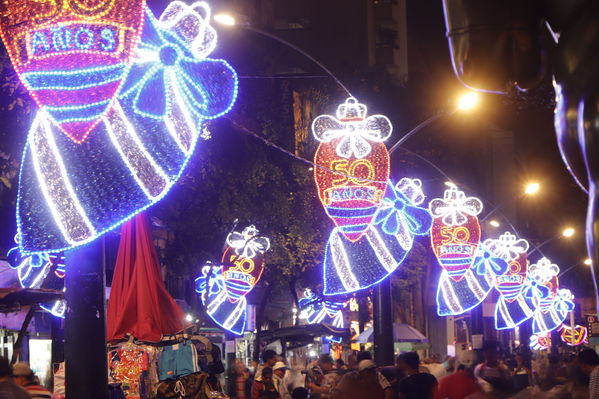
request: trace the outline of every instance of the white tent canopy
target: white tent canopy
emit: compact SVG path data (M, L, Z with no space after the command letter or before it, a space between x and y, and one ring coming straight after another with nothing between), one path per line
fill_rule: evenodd
M428 339L419 331L415 328L407 324L399 323L393 323L393 330L394 342L401 342L424 343L428 342ZM361 333L356 340L356 342L361 343L373 342L374 336L374 332L373 328L368 328Z

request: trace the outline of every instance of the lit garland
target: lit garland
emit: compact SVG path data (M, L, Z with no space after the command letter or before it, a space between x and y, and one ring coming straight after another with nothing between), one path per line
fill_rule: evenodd
M309 288L304 291L304 297L299 300L299 305L300 309L299 318L304 319L310 324L315 324L324 323L336 328L343 329L345 325L342 311L347 305L347 301L343 302L336 302L324 300L317 297ZM341 342L341 338L331 336L325 337L330 341L338 343Z
M323 265L324 295L338 295L365 289L381 282L401 264L412 247L414 236L428 234L432 223L432 218L426 209L419 206L424 200L420 179L403 178L395 186L391 181L385 198L381 200L373 221L356 241L349 240L342 232L342 227L337 227L331 233L327 244Z
M586 327L579 325L575 325L574 328L569 326L563 325L559 328L561 340L565 343L570 346L576 346L588 343L588 331Z
M22 253L60 252L91 242L100 235L116 227L164 197L180 176L193 152L204 121L219 117L231 109L237 94L237 75L226 61L206 58L216 46L216 33L210 25L210 10L206 3L197 2L189 6L179 1L171 2L158 21L140 0L127 2L114 0L109 8L76 19L77 32L59 31L46 51L48 20L19 28L27 38L40 31L35 40L36 51L50 52L39 56L54 69L29 71L40 62L33 59L26 67L21 58L17 59L19 41L8 35L11 28L3 28L5 41L16 69L29 88L39 84L38 93L53 92L52 99L66 99L67 103L59 106L37 101L41 108L32 124L21 167L17 208L17 222ZM79 1L70 0L71 8L59 7L51 22L63 26L60 17L72 22L72 4ZM113 36L97 26L118 23L118 15L130 22L139 19L138 25L119 25ZM88 43L90 48L56 52L59 41ZM78 88L82 94L77 102L53 91ZM124 69L122 73L105 58L112 60L117 52ZM27 13L46 12L51 3L28 8ZM3 26L22 20L23 16L9 15L3 19ZM111 95L102 88L107 85L116 85ZM141 33L139 45L134 35ZM54 62L54 56L63 61ZM77 145L84 140L87 145Z
M391 135L392 126L388 118L382 115L372 115L367 117L367 109L365 105L358 103L355 98L351 97L338 107L336 116L326 115L318 116L312 123L313 134L320 143L315 155L315 164L314 173L319 197L328 215L334 222L343 236L352 242L356 242L364 235L385 195L390 171L389 154L383 142Z
M258 230L251 224L241 232L231 232L227 237L226 241L228 245L224 251L222 265L206 264L202 269L201 274L195 281L195 290L200 296L207 314L213 321L224 329L238 335L243 335L247 317L247 303L246 296L259 281L264 269L264 253L270 249L270 242L268 238L258 235Z

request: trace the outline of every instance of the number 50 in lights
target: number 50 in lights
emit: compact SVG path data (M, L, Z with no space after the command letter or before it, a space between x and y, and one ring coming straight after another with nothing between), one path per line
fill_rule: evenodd
M390 170L389 154L383 142L391 135L392 126L388 118L382 115L367 116L367 107L351 97L338 107L336 116L326 115L319 116L313 121L312 128L314 136L320 143L315 155L315 162L319 167L314 169L316 183L319 197L328 215L339 228L342 234L352 242L358 241L370 224L386 192Z

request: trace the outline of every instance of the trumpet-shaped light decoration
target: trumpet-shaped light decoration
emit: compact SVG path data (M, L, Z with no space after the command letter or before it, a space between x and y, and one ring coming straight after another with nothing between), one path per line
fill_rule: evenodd
M449 189L445 190L444 198L433 199L429 204L429 209L434 219L431 234L431 240L434 252L442 268L453 281L458 282L470 268L474 259L481 237L481 230L477 215L482 211L483 206L481 201L474 197L468 197L452 183Z
M324 267L324 295L336 295L363 290L380 282L401 265L413 245L414 237L427 234L432 224L432 218L426 209L418 206L425 200L419 179L402 178L395 186L390 181L386 197L382 200L372 223L357 241L348 240L340 227L334 229L329 238L325 252Z
M188 5L180 1L171 2L158 21L142 0L115 0L96 2L102 6L90 6L88 0L34 1L11 1L1 19L0 30L17 71L40 107L31 127L21 166L17 212L17 221L21 250L25 254L61 252L90 242L162 199L179 178L192 154L205 121L222 115L231 109L237 94L237 75L227 62L208 58L216 45L216 32L210 24L210 10L206 3L198 2Z
M256 227L251 224L241 232L231 232L226 239L228 245L224 252L221 265L215 265L209 262L202 268L201 274L195 281L195 290L200 296L208 316L217 324L226 330L241 336L245 330L247 315L247 303L246 296L259 281L264 269L264 254L270 247L270 241L265 237L259 236Z
M525 251L518 251L518 256L514 259L508 261L508 270L504 274L495 277L495 287L500 295L497 301L495 309L495 327L500 330L513 328L521 324L531 318L534 312L534 305L532 299L523 294L527 285L528 268L529 262ZM497 245L497 247L506 259L511 258L514 251L509 250L510 246ZM508 240L498 240L505 243L507 241L515 243L519 241L510 239ZM528 247L527 243L519 248ZM504 237L511 232L501 236Z
M328 215L334 222L343 236L353 242L358 241L363 235L370 224L381 202L385 196L390 170L389 154L383 142L389 137L392 131L392 126L388 118L382 115L367 116L367 108L352 97L338 107L336 116L326 115L318 116L312 123L313 134L320 143L315 155L315 164L314 173L319 197Z
M576 346L588 343L588 332L586 327L578 325L574 326L573 328L564 324L559 328L561 340L565 343L570 346Z

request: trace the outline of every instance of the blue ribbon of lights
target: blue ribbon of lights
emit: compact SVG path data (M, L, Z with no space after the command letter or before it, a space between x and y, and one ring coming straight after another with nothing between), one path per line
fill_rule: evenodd
M375 215L374 224L382 224L382 228L385 233L390 235L394 235L398 234L402 225L413 235L426 235L431 228L433 220L431 215L428 210L414 205L407 197L390 182L389 183L387 193L384 202L387 206L382 206Z
M491 273L498 276L505 274L507 271L509 266L507 262L503 259L494 255L487 247L480 243L477 251L477 255L473 261L472 267L478 275L482 276L488 273Z
M549 288L543 285L532 279L528 279L527 283L524 289L524 296L527 298L535 298L542 299L547 298L550 294Z

